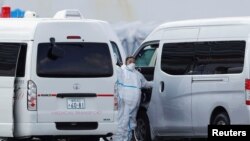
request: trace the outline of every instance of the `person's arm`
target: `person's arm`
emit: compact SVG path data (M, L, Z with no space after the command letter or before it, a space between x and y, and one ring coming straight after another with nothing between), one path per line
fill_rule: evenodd
M138 72L141 82L143 88L152 88L153 86L153 81L147 81L143 75L139 72Z

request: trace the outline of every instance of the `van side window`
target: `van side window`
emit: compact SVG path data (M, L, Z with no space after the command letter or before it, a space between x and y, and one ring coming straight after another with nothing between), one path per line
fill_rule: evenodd
M193 65L193 69L191 70L191 74L209 74L211 73L209 69L210 61L210 47L211 49L210 43L204 42L196 42L198 43L194 43L194 50L195 48L194 52L195 52Z
M213 41L209 42L204 42L182 43L170 43L164 44L162 54L161 67L163 71L169 74L173 75L177 75L194 74L192 75L201 74L228 74L241 73L243 69L244 62L245 48L245 41Z
M165 72L172 75L182 75L189 74L193 71L191 71L193 65L194 59L194 43L168 43L163 45L163 48L161 60L161 69Z
M245 42L243 41L228 41L222 42L224 41L220 42L216 42L210 43L211 45L211 51L210 53L211 59L209 67L210 67L210 74L224 74L241 73L243 70L244 61L245 49Z
M19 55L17 69L16 76L19 77L24 77L25 75L25 71L26 59L27 45L28 44L23 44L22 43L21 48Z
M20 44L16 43L0 43L0 76L15 76L16 73L16 69L18 57L20 46Z
M112 41L111 42L111 43L113 50L117 57L119 63L120 61L122 64L122 58L118 47L116 43Z
M156 50L157 48L153 45L149 45L147 46L146 46L141 50L140 51L137 55L136 57L136 61L135 62L137 67L154 67L155 65L156 54Z

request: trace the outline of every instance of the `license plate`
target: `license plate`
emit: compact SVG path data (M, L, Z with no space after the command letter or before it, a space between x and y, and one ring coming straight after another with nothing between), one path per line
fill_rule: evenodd
M73 99L67 99L67 109L84 109L85 107L85 99L81 99L77 98L78 99L74 98L76 99L71 98Z

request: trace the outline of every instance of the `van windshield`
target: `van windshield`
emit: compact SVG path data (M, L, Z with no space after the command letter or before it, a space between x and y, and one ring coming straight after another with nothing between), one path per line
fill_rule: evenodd
M108 44L104 43L56 43L56 47L64 51L63 56L57 57L53 57L51 54L52 47L50 43L41 43L38 45L37 60L37 75L41 77L108 77L113 75L113 71L111 55L109 49Z

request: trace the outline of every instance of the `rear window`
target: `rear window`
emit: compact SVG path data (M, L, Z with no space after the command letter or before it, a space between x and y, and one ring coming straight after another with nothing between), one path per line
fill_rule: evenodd
M50 43L40 43L38 46L37 71L37 75L41 77L108 77L113 75L113 70L111 56L108 44L104 43L56 43L56 46L64 51L64 55L59 57L51 57L51 53L52 47Z

